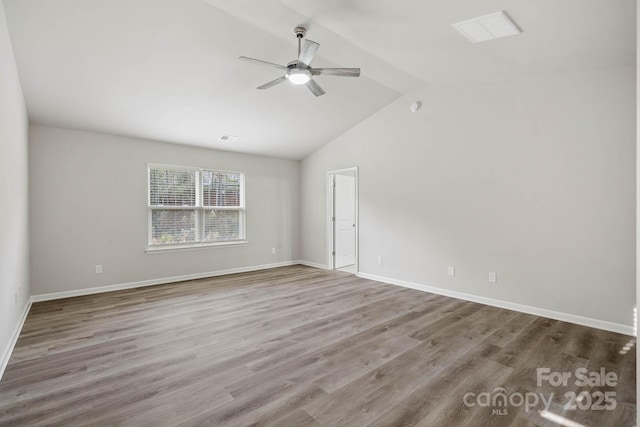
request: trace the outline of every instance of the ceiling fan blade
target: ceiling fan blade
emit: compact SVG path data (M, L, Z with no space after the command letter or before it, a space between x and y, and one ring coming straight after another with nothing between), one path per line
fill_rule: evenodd
M245 61L262 65L264 65L276 68L283 70L287 70L287 67L277 64L252 58L246 57L241 55L238 59Z
M306 85L316 97L324 95L326 92L321 88L319 84L312 79L306 83Z
M360 77L360 68L315 68L311 70L312 75L326 75L348 77Z
M257 87L257 89L264 90L265 90L282 82L288 79L286 77L285 75L274 80Z
M298 59L298 63L301 63L308 67L320 45L317 43L307 39L305 39L301 50Z

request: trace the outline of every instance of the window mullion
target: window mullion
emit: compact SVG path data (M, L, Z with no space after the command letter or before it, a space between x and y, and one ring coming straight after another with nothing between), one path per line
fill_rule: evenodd
M196 185L196 206L195 210L196 224L195 223L196 231L196 239L199 243L204 241L204 226L201 206L202 206L203 197L202 196L203 182L202 184L203 176L201 170L195 171L196 177L195 181Z
M200 243L204 241L204 230L203 213L203 209L200 207L196 207L195 210L196 224L195 222L196 232L196 241Z

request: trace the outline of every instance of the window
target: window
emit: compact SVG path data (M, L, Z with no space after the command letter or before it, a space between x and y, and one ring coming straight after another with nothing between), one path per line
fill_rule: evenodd
M241 243L245 240L244 174L238 172L218 171L184 167L157 165L148 165L148 245L150 249L200 246Z

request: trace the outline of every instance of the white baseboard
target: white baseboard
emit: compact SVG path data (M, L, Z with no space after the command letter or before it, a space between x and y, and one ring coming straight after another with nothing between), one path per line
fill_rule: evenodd
M11 338L0 359L0 381L7 366L12 353L20 334L32 304L31 300L30 298L24 308L23 312L16 326L13 334Z
M565 313L499 300L464 293L436 287L424 285L396 279L388 278L366 273L358 273L356 276L376 281L441 295L492 306L544 317L567 322L609 331L627 335L634 336L635 332L633 326L621 324Z
M164 284L175 282L232 274L262 270L293 265L301 263L297 261L286 261L283 262L253 266L199 273L179 276L169 277L111 285L75 290L36 295L31 296L31 302L39 302L72 297L95 294L120 290L129 289Z
M297 263L303 265L315 268L324 269L328 269L327 265L321 264L303 260L298 260Z

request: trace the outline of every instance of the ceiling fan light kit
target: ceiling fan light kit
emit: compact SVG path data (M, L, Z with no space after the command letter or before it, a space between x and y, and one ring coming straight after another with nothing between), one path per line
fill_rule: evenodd
M287 80L294 85L306 85L315 96L320 96L326 93L317 82L313 79L314 76L323 75L345 77L360 77L360 68L312 68L310 64L314 57L320 45L308 39L302 40L307 31L304 27L297 27L293 30L298 40L298 56L296 60L292 61L285 66L240 55L239 59L242 60L276 68L285 71L285 75L260 86L256 89L265 90Z
M292 68L288 72L286 76L292 84L296 85L300 85L305 84L311 79L311 72L307 69Z

